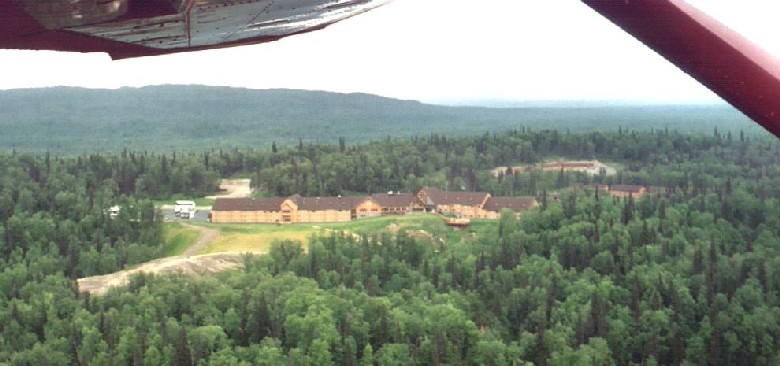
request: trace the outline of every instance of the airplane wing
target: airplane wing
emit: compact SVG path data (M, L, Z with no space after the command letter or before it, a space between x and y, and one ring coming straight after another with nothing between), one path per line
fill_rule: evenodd
M747 39L682 0L583 0L584 3L654 50L717 94L773 134L780 137L780 61Z
M385 4L391 0L1 0L0 5L0 48L84 52L106 52L114 59L118 59L259 43L274 41L287 36L313 31Z

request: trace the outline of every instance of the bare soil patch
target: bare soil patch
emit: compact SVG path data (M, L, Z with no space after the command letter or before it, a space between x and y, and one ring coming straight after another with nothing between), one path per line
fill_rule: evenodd
M223 179L220 184L220 191L217 195L204 197L208 199L225 198L241 198L250 196L251 192L250 179Z
M120 271L115 273L78 279L79 290L94 295L103 295L112 287L124 286L128 283L131 276L142 272L153 274L180 273L195 275L209 275L223 270L243 268L243 253L219 253L207 255L189 257L183 256L178 256L159 259L146 263L132 269Z
M218 230L186 224L181 224L188 227L199 231L201 236L196 243L188 248L182 255L158 259L140 265L134 268L120 271L115 273L78 279L78 283L80 291L96 295L105 294L109 288L126 285L131 276L142 272L151 274L182 273L196 275L206 275L225 270L243 267L243 253L220 253L204 255L197 255L219 236Z

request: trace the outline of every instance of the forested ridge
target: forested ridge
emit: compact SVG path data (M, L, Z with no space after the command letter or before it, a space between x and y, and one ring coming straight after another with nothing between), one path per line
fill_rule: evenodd
M42 153L49 151L55 155L106 152L118 152L125 148L134 151L167 152L198 151L209 148L268 147L275 141L281 145L294 146L298 140L334 143L343 136L353 143L384 139L388 136L409 137L425 133L466 136L486 132L501 132L521 126L537 129L568 129L574 132L601 130L615 130L620 126L636 129L667 125L682 131L709 132L715 126L735 130L742 129L751 134L764 131L736 110L726 105L685 105L495 108L441 106L358 93L346 94L315 91L277 89L260 90L220 87L170 85L102 90L65 87L0 91L0 152Z
M17 365L158 365L515 365L774 365L780 363L780 257L780 143L770 136L746 136L738 131L712 131L702 136L664 130L575 133L521 130L467 137L435 135L358 144L325 145L301 141L297 146L165 154L135 152L67 157L0 155L0 328L0 362ZM277 242L267 256L246 257L246 269L198 279L181 275L135 277L128 286L99 297L79 294L73 278L109 272L159 256L162 223L150 200L178 195L196 196L214 190L219 176L248 175L265 194L338 194L379 192L393 189L413 191L424 185L489 191L495 195L536 195L542 204L519 219L505 213L492 232L465 243L432 241L392 232L364 233L359 238L335 236L311 237L307 253L295 242ZM495 178L487 171L494 167L536 162L555 157L604 160L622 167L619 175L589 177L584 174L531 171ZM574 190L566 187L575 182L643 184L663 187L659 193L621 199L595 189ZM104 211L114 203L126 208L113 220Z

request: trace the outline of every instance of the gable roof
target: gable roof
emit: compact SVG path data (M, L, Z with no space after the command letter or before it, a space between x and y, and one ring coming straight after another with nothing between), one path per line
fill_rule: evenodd
M371 195L371 199L379 205L383 207L407 207L411 205L414 201L414 197L410 194L405 193L391 194L376 193Z
M341 211L352 210L356 206L368 198L364 196L326 197L304 197L295 195L297 196L290 197L298 206L299 210L315 211L330 210L337 210Z
M408 207L414 202L414 196L405 193L391 195L385 194L374 194L370 196L319 197L304 197L296 194L288 197L274 197L253 199L251 198L218 198L212 207L212 211L279 211L283 202L288 199L294 202L298 206L298 210L314 211L329 210L337 210L342 211L351 210L366 200L371 199L380 206L385 207Z
M212 211L278 211L285 198L279 197L271 197L267 198L260 198L256 199L250 198L217 198L212 207Z
M490 197L490 198L485 205L484 209L488 211L499 212L505 208L515 212L521 212L526 211L537 205L535 198L531 197L521 197L501 196L496 197Z
M454 191L455 192L447 191L442 191L434 187L425 188L420 192L427 195L427 196L434 204L441 205L449 205L456 204L472 206L478 206L483 204L490 195L486 192Z
M645 189L645 187L640 185L612 185L608 188L610 192L620 192L633 193L637 193L641 192L642 189Z

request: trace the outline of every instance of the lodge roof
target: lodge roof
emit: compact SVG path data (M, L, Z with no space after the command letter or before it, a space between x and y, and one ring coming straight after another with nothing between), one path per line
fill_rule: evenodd
M640 193L646 187L639 185L612 185L608 188L610 192L615 192L636 193Z
M289 198L298 205L299 210L315 211L330 210L337 210L341 211L352 210L356 206L368 198L365 196L355 196L333 197L304 197L297 195Z
M536 205L536 200L532 197L521 197L501 196L496 197L490 197L485 205L484 209L488 211L498 212L505 208L515 212L521 212L529 210Z
M281 197L271 197L267 198L260 198L256 199L250 198L217 198L212 207L212 211L278 211L285 198Z
M455 192L446 191L442 191L435 187L423 188L424 192L434 204L443 205L459 204L461 205L478 206L483 204L490 195L486 192L454 191Z
M383 207L406 207L410 206L413 202L415 197L410 194L404 193L388 194L380 193L376 193L371 195L371 199L379 205Z
M299 210L308 210L312 211L329 210L350 210L368 198L364 196L334 197L303 197L298 195L287 197L274 197L253 199L251 198L217 198L212 208L212 211L279 211L283 202L289 199L297 205Z
M324 210L340 210L342 211L351 210L366 200L371 199L379 205L385 207L409 207L414 201L414 196L406 193L400 193L398 194L374 194L370 196L319 197L304 197L297 194L289 197L276 197L252 199L253 198L217 198L212 208L212 211L278 211L284 201L289 199L297 205L299 210L319 211Z

